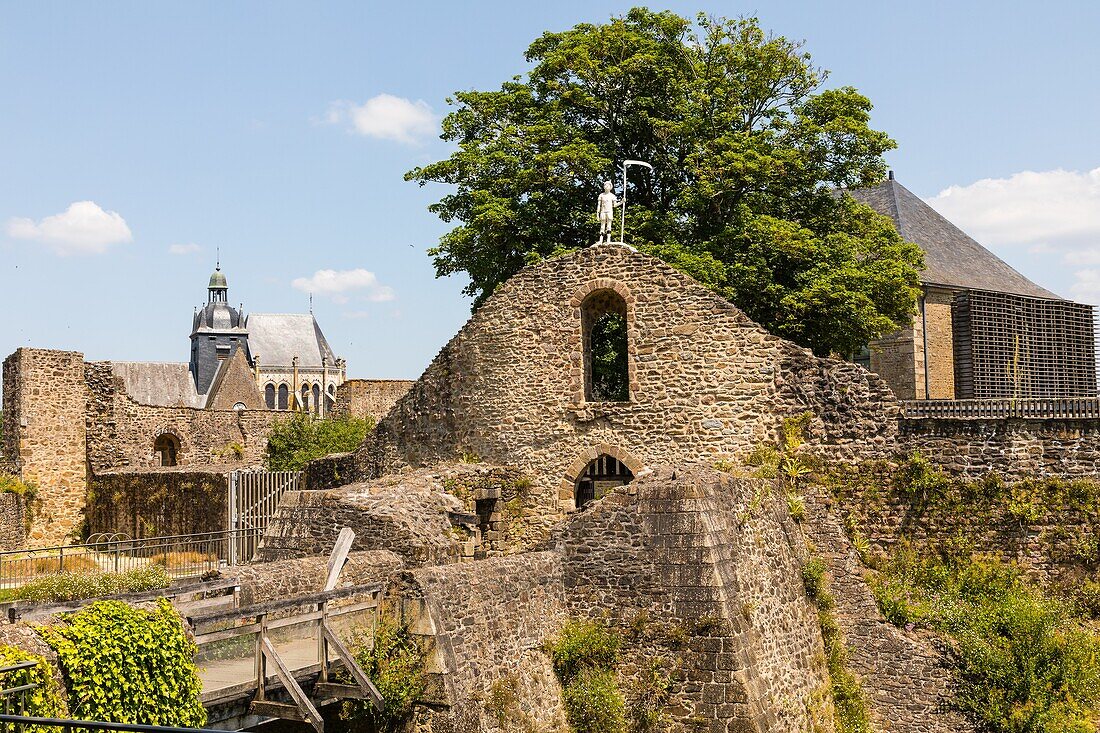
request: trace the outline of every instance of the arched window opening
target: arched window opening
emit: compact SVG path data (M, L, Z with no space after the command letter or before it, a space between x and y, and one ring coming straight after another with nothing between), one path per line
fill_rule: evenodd
M268 383L265 388L265 402L267 409L272 410L276 409L276 390L274 384Z
M630 401L627 317L627 307L623 297L613 290L605 289L592 292L582 304L582 323L585 376L585 400L590 401Z
M577 478L574 490L575 507L579 509L618 487L630 483L634 478L632 471L621 461L607 454L602 454L589 463Z
M310 410L309 403L310 389L308 384L302 384L300 392L301 392L300 410L307 412Z
M287 410L289 401L289 390L287 384L283 383L278 387L278 410Z
M154 454L158 457L160 466L176 466L178 461L179 442L173 435L167 434L162 434L156 438L154 445Z
M314 384L312 388L313 406L314 414L319 415L320 413L320 402L321 390L319 384Z

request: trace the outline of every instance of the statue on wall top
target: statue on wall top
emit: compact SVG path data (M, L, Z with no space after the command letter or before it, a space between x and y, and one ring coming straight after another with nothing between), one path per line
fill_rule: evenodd
M598 243L610 242L614 216L614 208L622 203L613 192L613 184L609 181L605 181L603 185L603 193L599 195L596 214L600 225L600 236Z

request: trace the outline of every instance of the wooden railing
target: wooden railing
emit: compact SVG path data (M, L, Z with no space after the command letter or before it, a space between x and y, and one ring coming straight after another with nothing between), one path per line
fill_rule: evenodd
M204 677L203 703L207 705L254 695L249 710L251 714L300 721L310 724L318 733L324 732L324 722L316 706L324 700L357 699L369 700L380 711L384 705L382 696L330 625L330 620L343 615L368 613L373 623L379 608L383 587L378 583L306 595L210 614L187 616L200 656L219 645L233 647L243 644L247 656L200 662L200 675ZM269 632L297 627L303 632L292 646L305 647L310 650L305 659L286 656L286 646L281 653ZM330 659L341 663L353 684L334 683L329 681ZM280 685L291 698L292 704L271 701L267 691L274 685ZM317 681L312 684L312 696L307 694L300 683L303 676ZM211 685L214 676L220 684ZM248 665L239 663L248 658Z
M1081 398L1019 399L926 400L901 402L902 416L907 419L1011 419L1100 419L1100 398L1092 397Z

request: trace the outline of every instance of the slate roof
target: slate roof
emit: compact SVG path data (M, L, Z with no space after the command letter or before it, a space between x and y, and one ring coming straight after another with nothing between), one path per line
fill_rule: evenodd
M252 313L246 316L244 326L248 331L248 347L253 359L259 358L261 367L291 366L293 357L299 357L299 366L321 368L323 357L327 358L329 367L336 367L336 356L325 338L312 314L284 314Z
M891 177L877 186L847 191L852 197L892 219L903 238L918 245L924 250L926 269L920 276L923 283L962 289L981 290L1063 301L1061 297L1029 280L942 216L926 203Z
M201 408L205 405L205 396L197 393L188 363L141 362L115 362L110 363L113 375L122 380L126 393L135 401L141 404L166 407L181 406Z

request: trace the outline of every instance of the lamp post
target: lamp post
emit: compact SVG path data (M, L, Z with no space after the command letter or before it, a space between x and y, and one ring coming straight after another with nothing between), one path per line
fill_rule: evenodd
M652 165L646 162L637 160L624 160L623 165L623 192L621 208L621 219L620 242L625 243L625 219L627 188L627 168L632 165L637 166L642 166L651 170L654 169Z

